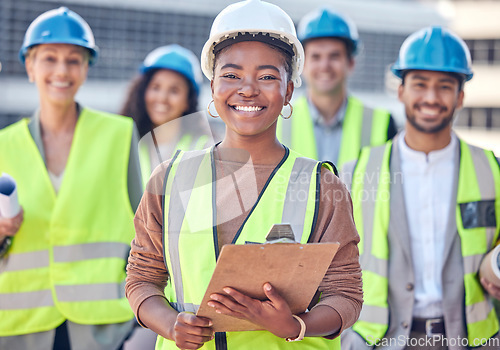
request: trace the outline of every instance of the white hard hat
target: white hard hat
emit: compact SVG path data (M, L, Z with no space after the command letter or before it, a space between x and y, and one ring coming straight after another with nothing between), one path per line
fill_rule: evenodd
M269 39L268 43L280 47L286 46L293 51L292 66L292 77L295 87L299 87L301 84L300 74L302 73L304 62L304 51L302 46L296 35L295 27L293 22L289 16L280 8L273 4L258 0L247 0L229 5L218 14L213 23L208 41L204 45L201 55L202 70L205 76L211 81L213 77L214 53L214 47L227 39L234 39L243 34L256 35L260 33Z

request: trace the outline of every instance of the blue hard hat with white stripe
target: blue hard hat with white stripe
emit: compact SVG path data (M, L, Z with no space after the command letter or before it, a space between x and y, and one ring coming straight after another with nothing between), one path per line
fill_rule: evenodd
M90 27L86 21L81 16L65 7L60 8L47 11L36 18L29 26L25 34L23 43L19 53L19 57L22 63L24 63L26 54L31 47L41 44L70 44L80 46L90 50L89 66L96 62L98 54L98 47L96 46L94 36Z
M405 71L412 70L424 70L455 73L463 75L466 81L470 80L473 76L470 52L464 41L454 33L448 29L440 26L434 26L422 29L410 35L402 44L397 61L392 65L391 70L396 76L402 78Z

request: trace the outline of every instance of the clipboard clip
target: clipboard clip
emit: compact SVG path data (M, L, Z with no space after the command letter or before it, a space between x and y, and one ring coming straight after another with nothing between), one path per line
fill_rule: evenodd
M280 223L282 224L274 224L271 228L266 236L266 240L265 244L284 243L299 243L295 241L295 236L292 228L290 224L286 224Z

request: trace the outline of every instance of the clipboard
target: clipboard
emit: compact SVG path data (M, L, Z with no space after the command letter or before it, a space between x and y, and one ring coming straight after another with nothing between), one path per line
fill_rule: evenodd
M298 314L305 311L316 293L317 289L338 249L340 243L311 243L307 244L292 243L225 245L222 249L213 274L196 315L212 319L214 331L219 332L262 330L259 326L248 321L229 316L216 313L214 308L207 305L211 294L216 293L224 294L222 288L229 286L251 297L263 300L267 299L263 290L264 283L269 282L288 303L293 314Z

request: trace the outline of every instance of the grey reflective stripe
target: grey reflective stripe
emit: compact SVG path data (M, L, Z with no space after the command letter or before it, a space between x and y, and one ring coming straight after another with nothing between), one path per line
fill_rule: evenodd
M472 158L474 165L476 175L482 199L493 199L490 194L495 194L495 187L493 175L490 166L489 161L483 149L468 145Z
M492 195L494 196L496 192L495 189L495 182L488 158L485 153L483 149L469 145L468 145L474 165L477 181L482 199L485 200L491 199L495 199ZM495 228L491 229L486 229L488 249L492 247L495 234Z
M308 158L299 157L295 160L287 188L282 215L282 222L290 224L294 233L296 242L300 242L304 232L304 223L308 201L311 178L314 169L319 163ZM306 235L310 235L310 231L307 231Z
M488 315L491 311L493 307L490 301L486 297L483 301L466 306L467 324L469 324L486 320Z
M124 292L125 280L121 283L107 283L95 284L73 285L56 285L55 289L58 301L63 302L74 302L89 301L110 300L124 298Z
M359 320L372 323L384 324L385 325L389 324L389 316L386 308L371 305L363 304L362 309L360 313Z
M25 292L2 294L0 294L0 310L9 310L28 309L40 307L54 306L51 290L40 290L42 291Z
M371 254L367 254L366 253L362 254L365 255L363 261L363 268L362 266L363 271L369 271L386 278L387 277L388 265L388 261L383 259L380 259L376 257Z
M373 118L373 111L372 109L365 106L363 108L363 116L361 130L361 135L360 144L361 148L367 146L371 145L371 137Z
M487 227L485 228L486 232L486 236L488 245L488 249L493 248L495 242L492 241L494 240L497 228L495 227Z
M177 303L171 302L170 303L170 304L176 311L181 312L189 312L196 313L198 310L200 306L201 305L198 305L190 303L181 303L175 302Z
M476 274L479 270L480 265L482 260L484 256L484 254L478 254L476 255L475 255L463 257L464 264L464 274L469 274L471 273Z
M493 176L488 158L485 153L484 150L467 144L469 148L474 166L474 170L477 178L477 182L482 200L490 200L495 193L495 180ZM466 305L466 315L467 323L470 324L486 320L493 307L491 303L485 295L483 301L469 305ZM477 273L482 259L483 255L476 255L464 257L464 273ZM487 249L493 246L496 228L486 228Z
M183 281L182 277L179 253L179 236L185 216L185 209L183 203L187 204L189 200L199 168L204 157L208 153L205 151L193 151L183 154L172 182L170 197L170 203L168 215L168 235L169 253L172 271L169 274L173 280L176 296L179 304L183 305L184 301Z
M98 242L94 243L90 243L64 246L56 246L53 248L54 258L54 262L60 263L65 262L72 262L91 259L106 258L117 258L126 259L129 253L130 245L124 243L114 242Z
M23 253L19 253L9 254L4 260L4 264L0 265L0 272L7 272L27 270L31 269L47 267L49 266L49 250L42 250L40 251L36 251Z
M381 168L385 151L385 146L380 146L370 150L369 158L367 163L363 181L363 186L361 195L367 194L367 198L355 198L361 201L363 220L363 253L360 258L362 269L369 268L372 263L372 256L371 252L372 248L372 242L374 218L374 214L376 202L376 195L378 191L380 167ZM388 275L386 271L383 275L384 276Z

